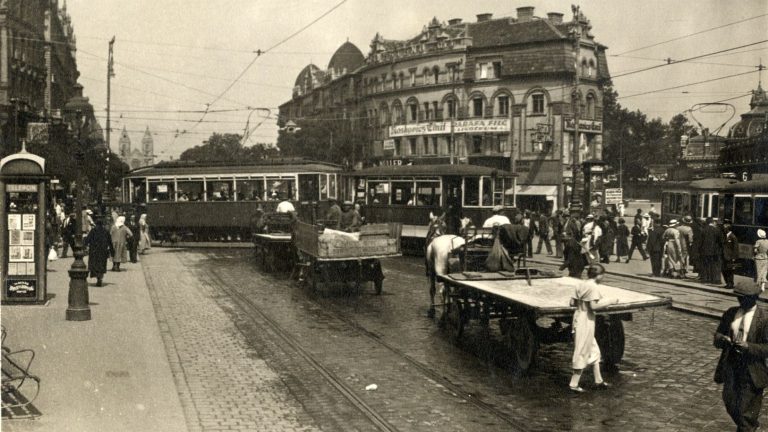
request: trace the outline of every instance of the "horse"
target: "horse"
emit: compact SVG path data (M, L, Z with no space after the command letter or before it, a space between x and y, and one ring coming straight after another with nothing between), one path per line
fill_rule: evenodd
M430 306L428 312L428 318L434 318L435 314L435 303L434 299L437 291L437 275L444 275L449 273L449 257L451 252L464 246L466 242L465 238L460 235L445 234L446 228L444 220L445 214L439 217L436 217L430 213L430 223L426 241L425 262L426 274L430 282ZM461 224L460 233L464 233L471 223L471 219L465 217L461 219ZM441 283L441 293L444 291Z

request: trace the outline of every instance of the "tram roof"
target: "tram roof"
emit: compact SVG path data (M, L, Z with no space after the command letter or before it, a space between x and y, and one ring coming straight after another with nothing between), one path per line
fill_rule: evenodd
M756 180L752 180L743 182L738 182L731 185L723 189L725 192L738 193L749 193L753 192L758 193L764 193L768 192L768 179L760 179Z
M274 173L339 172L343 170L340 166L326 162L291 160L268 160L263 163L247 164L224 164L212 163L206 164L193 162L185 163L174 162L170 163L162 163L150 166L138 168L127 173L125 177L144 177L176 175L178 176L207 175L249 174Z
M708 178L704 179L689 181L674 181L668 182L664 185L663 189L668 192L677 191L704 190L713 190L718 191L736 182L736 180L727 178Z
M458 164L436 164L432 165L426 164L421 165L380 166L362 169L353 173L354 176L380 176L384 177L389 176L487 176L508 177L517 176L517 174L502 170L478 165Z

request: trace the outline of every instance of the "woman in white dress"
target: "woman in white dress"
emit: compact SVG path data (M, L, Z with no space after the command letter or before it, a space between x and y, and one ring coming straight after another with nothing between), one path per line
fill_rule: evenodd
M578 385L583 371L589 365L593 365L594 380L597 388L605 388L609 385L604 382L600 370L600 363L601 353L595 337L595 311L605 308L610 305L618 303L618 299L602 299L598 284L602 281L605 270L600 264L594 264L588 268L588 280L578 283L570 303L575 309L572 326L574 335L574 351L572 361L573 374L569 386L570 390L577 393L582 393L586 390Z
M147 216L146 214L141 214L139 222L140 231L138 249L139 253L142 254L151 247L149 233L149 228L148 224L146 220Z

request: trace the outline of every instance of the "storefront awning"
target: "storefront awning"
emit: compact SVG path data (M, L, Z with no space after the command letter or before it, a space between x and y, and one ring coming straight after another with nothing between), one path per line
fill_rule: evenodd
M543 195L548 197L552 197L556 198L558 194L557 186L553 185L518 185L516 191L517 195Z

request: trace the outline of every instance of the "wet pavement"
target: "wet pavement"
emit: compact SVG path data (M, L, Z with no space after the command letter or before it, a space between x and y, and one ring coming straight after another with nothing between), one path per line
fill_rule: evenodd
M459 344L452 344L434 320L426 318L428 287L421 258L406 257L384 260L384 295L376 296L370 284L357 292L352 286L324 287L316 293L283 275L261 273L249 249L156 249L142 263L157 313L190 430L442 430L455 431L484 430L719 431L733 429L712 378L719 353L711 344L716 319L672 309L656 309L634 314L634 320L625 322L626 352L618 370L604 374L613 387L605 391L591 389L591 373L582 378L589 392L575 397L567 392L572 343L541 344L535 368L525 376L510 368L497 324L488 332L473 324ZM728 295L616 275L609 283L620 287L679 294L712 296L707 304L713 316L736 302ZM365 389L375 383L377 390Z

